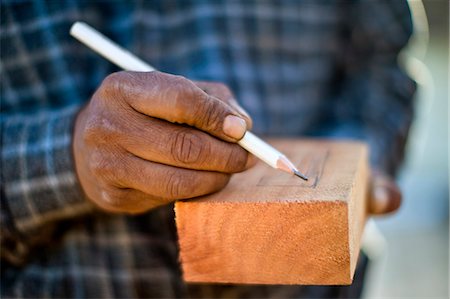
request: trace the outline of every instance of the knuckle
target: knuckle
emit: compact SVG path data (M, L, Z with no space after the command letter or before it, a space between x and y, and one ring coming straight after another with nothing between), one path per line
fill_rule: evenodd
M231 150L224 161L224 168L226 172L234 173L236 172L240 172L244 170L246 166L248 158L248 153L237 145L233 144Z
M124 195L123 193L118 191L119 190L102 190L100 194L101 200L102 202L110 207L115 209L119 209L123 208L125 204L124 199Z
M196 121L204 127L211 129L209 130L217 131L220 129L220 125L222 122L221 118L222 114L220 107L216 101L208 97L199 108L197 111Z
M102 177L108 172L109 166L109 162L105 158L102 152L100 152L97 150L93 152L92 152L88 161L91 172L96 176L101 178Z
M116 73L112 73L105 77L101 85L101 88L105 90L116 90L119 88L123 81L123 76L124 72L114 72Z
M183 87L190 85L190 79L189 81L186 77L179 75L175 75L163 74L166 76L170 77L171 82L176 86Z
M83 131L83 139L86 144L98 144L102 143L106 141L108 144L112 144L111 141L114 140L114 136L120 135L120 126L115 119L107 116L105 112L98 113L92 113L88 118L84 126Z
M203 142L201 138L191 130L185 129L177 131L171 147L171 152L172 156L175 160L184 164L190 164L201 163L203 159L209 151L209 143Z
M232 92L230 88L225 84L221 82L198 82L196 85L200 87L203 91L222 100L226 100L228 99L232 96Z
M106 77L101 84L100 93L101 98L108 98L109 100L113 99L120 100L135 96L134 95L134 92L137 88L140 82L140 77L134 73L125 71L121 71L110 74Z
M163 73L158 71L153 71L144 74L145 80L145 81L150 82L151 82L152 86L160 87L166 83L168 79L168 74Z
M220 95L224 97L228 97L232 95L231 89L225 84L221 82L215 82L216 87L215 87L218 91Z
M185 197L189 194L191 186L189 177L183 177L180 173L174 172L171 173L169 173L166 186L166 192L169 198L174 199L181 199Z
M185 114L187 110L188 112L192 106L195 102L197 98L201 94L196 86L191 82L185 78L180 76L174 76L171 80L170 86L173 92L170 96L173 100L174 105L173 106L174 115L178 118L175 121L187 122L187 124L192 125L189 120L189 116Z
M165 82L169 85L171 90L176 91L183 91L183 93L176 92L180 95L176 99L182 102L183 98L185 100L190 98L190 93L193 89L194 85L186 78L182 76L178 75L174 75L162 73L160 73L159 77L161 81Z
M84 143L89 145L94 143L96 142L99 135L101 135L99 131L99 127L95 119L93 120L88 120L82 130L82 136Z
M89 161L89 167L92 173L97 179L98 181L103 183L107 185L120 185L120 180L123 176L121 175L122 167L117 167L117 158L112 158L109 154L105 154L103 151L95 150L91 155Z

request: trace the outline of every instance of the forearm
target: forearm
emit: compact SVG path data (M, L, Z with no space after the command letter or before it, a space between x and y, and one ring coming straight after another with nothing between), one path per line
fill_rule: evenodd
M406 45L412 33L412 25L410 15L406 1L361 1L360 5L355 5L350 11L348 27L348 40L342 56L342 81L334 102L334 116L336 127L331 129L330 135L336 135L340 137L349 137L353 136L367 141L370 147L372 167L386 173L395 174L402 159L407 136L413 115L413 98L416 86L413 80L409 78L397 61L398 54Z
M2 190L1 220L2 240L2 251L9 250L5 244L21 242L25 247L38 236L42 236L42 231L50 224L60 220L79 216L84 214L92 208L91 204L86 200L76 178L73 163L71 145L73 122L79 108L73 107L57 110L46 110L31 114L2 114L2 148L1 152L2 166L1 186ZM20 252L11 252L11 256Z

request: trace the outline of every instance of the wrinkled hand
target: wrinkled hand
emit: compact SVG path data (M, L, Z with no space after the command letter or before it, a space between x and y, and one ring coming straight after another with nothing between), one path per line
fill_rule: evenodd
M369 213L374 215L378 215L387 214L396 211L400 207L402 198L400 190L392 177L389 176L375 170L372 174L370 195L369 202Z
M73 147L77 174L82 187L88 197L98 206L108 211L127 213L140 213L178 199L192 198L218 191L226 185L232 173L241 172L250 166L249 154L236 143L251 126L251 119L237 104L228 88L219 83L193 82L182 77L158 72L143 73L135 72L118 72L107 77L95 93L87 106L81 111L76 120L74 134Z

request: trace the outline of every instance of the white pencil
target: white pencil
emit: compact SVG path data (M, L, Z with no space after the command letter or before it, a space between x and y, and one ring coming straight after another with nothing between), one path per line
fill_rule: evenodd
M125 70L147 72L155 71L156 69L126 50L116 44L95 29L83 22L76 22L71 26L70 34L90 48L121 68ZM272 167L295 175L305 180L309 180L306 176L299 172L293 163L284 155L249 131L248 130L238 144L242 147Z

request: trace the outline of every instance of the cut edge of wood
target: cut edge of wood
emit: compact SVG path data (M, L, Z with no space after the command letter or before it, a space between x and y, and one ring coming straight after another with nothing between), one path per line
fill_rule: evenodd
M367 144L361 144L361 150L363 154L358 162L358 167L357 172L360 172L360 175L356 177L353 187L351 191L350 201L348 205L349 240L350 264L350 285L353 281L360 251L360 243L367 216L368 185L370 177L370 168L368 164L368 158L369 152ZM363 203L357 203L358 200L364 199ZM359 219L361 223L357 223Z
M329 249L323 249L312 241L308 240L310 248L319 248L319 252L315 253L318 264L323 268L305 277L302 271L301 278L291 279L300 272L290 272L284 273L274 269L274 273L281 273L279 277L270 274L272 268L265 267L262 277L256 271L246 269L242 262L258 258L251 255L231 259L234 263L232 268L214 267L214 265L222 265L224 260L229 261L230 252L241 256L241 252L250 252L258 255L261 250L243 245L248 238L242 237L240 243L232 238L224 242L236 251L222 248L223 234L220 227L214 227L214 223L225 220L216 215L227 211L221 210L220 206L228 206L224 209L238 210L237 216L231 223L237 219L243 219L238 221L234 233L239 235L252 223L258 223L261 218L266 223L265 218L250 216L251 220L247 220L248 214L243 212L246 208L251 210L255 209L255 205L295 205L299 210L292 215L306 215L298 205L315 206L320 203L313 200L290 200L290 193L286 192L281 196L287 196L286 200L272 201L268 200L256 201L257 197L252 196L249 201L234 201L233 196L224 198L220 192L215 195L203 197L198 200L189 200L176 202L174 206L180 252L179 258L182 265L183 278L188 282L195 283L222 283L300 285L350 285L353 281L359 254L361 237L367 215L366 211L368 186L370 171L367 160L368 154L368 148L364 143L357 141L348 141L355 150L353 169L356 175L350 180L345 193L338 192L325 202L323 197L321 203L332 206L336 204L342 208L333 208L331 212L339 221L332 220L328 226L337 228L339 232L327 239L335 241L328 242ZM308 273L314 263L304 262L299 264L291 258L286 258L285 268L290 269L299 265ZM345 258L345 268L336 268L330 272L326 267L327 263L339 262L339 260ZM272 216L263 213L264 217L279 219L286 215L275 211ZM257 240L276 240L276 237L255 237L255 244L264 244ZM273 264L266 261L274 258L273 254L259 259L260 264ZM269 222L262 225L256 233L264 232L268 225L273 222ZM324 188L326 196L333 192L335 188ZM344 147L337 145L337 153L344 153ZM316 233L323 234L323 230L316 224ZM307 252L300 250L299 256L310 256ZM333 251L335 245L340 243L338 251ZM297 240L299 235L295 234L292 240ZM212 256L217 256L219 262L213 260ZM339 209L339 217L333 214ZM276 242L267 242L270 244L276 246ZM341 161L341 165L347 165L345 161ZM199 221L191 219L205 218ZM182 252L186 248L187 256ZM347 151L346 158L351 157ZM272 206L270 210L279 208ZM265 210L260 207L255 210ZM255 268L255 262L250 263ZM218 235L211 239L211 235ZM201 249L197 248L202 243ZM202 266L207 265L205 270ZM306 237L300 234L302 238ZM183 235L184 239L179 236Z
M224 204L230 209L239 209L243 211L258 205L261 212L266 209L260 206L285 207L296 206L298 213L303 214L302 207L312 211L320 206L326 210L324 214L331 218L334 225L330 223L331 227L340 227L340 231L333 232L338 236L339 244L328 244L317 257L322 264L322 268L318 270L300 278L299 271L308 269L311 265L308 260L297 262L298 268L291 275L280 277L262 275L255 272L244 274L240 273L243 277L226 274L227 269L214 270L205 272L197 270L196 261L200 257L196 254L194 260L191 259L197 243L192 235L187 235L188 239L178 238L179 246L189 252L189 260L182 249L180 252L180 259L184 280L191 283L212 283L269 284L292 285L348 285L352 283L352 271L350 267L351 256L349 238L348 223L342 223L342 219L348 219L349 205L341 200L332 202L286 202L270 203L264 202L252 203L246 202L238 204L234 203ZM195 218L197 214L202 215L207 211L211 213L210 222L215 220L214 211L215 207L223 208L224 203L213 202L200 204L186 201L175 204L175 213L177 220L177 230L186 238L185 230L198 231L196 227L204 227L205 223L192 224L192 220L188 222L179 218L188 215ZM344 268L339 272L333 273L323 265L337 263L343 263ZM221 259L227 258L229 263L231 254L222 252L223 248L216 248L214 250ZM217 240L210 242L204 242L207 238L204 233L200 233L203 244L220 244ZM311 230L319 233L322 229L317 226ZM197 226L188 228L184 227L186 223ZM324 254L325 252L336 254L331 256ZM222 236L220 232L216 231L217 235ZM187 213L185 209L189 209L191 213ZM243 252L249 252L244 247ZM330 230L326 234L333 234ZM334 248L340 248L335 252ZM204 260L199 264L205 264ZM209 269L215 269L214 265ZM298 237L295 241L302 239ZM313 265L318 266L315 261ZM212 251L210 247L208 253ZM200 256L205 254L200 252ZM244 268L239 268L244 272ZM237 278L229 279L233 276ZM341 259L340 262L335 259Z

